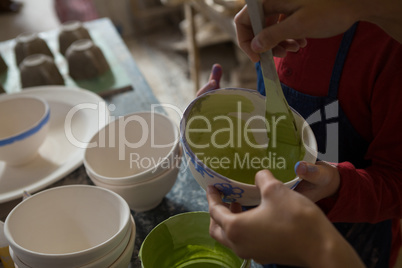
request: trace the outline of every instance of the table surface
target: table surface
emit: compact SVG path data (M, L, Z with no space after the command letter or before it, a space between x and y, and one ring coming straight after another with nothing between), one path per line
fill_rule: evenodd
M118 59L121 68L126 74L133 89L125 92L119 92L115 94L104 97L107 103L114 104L116 108L110 115L117 116L124 115L139 111L150 111L153 104L159 103L140 71L128 49L109 19L105 18L85 23L85 25L91 34L95 34L98 39L104 40L103 44L105 47L112 48ZM208 206L204 191L198 184L192 176L184 160L183 162L175 184L171 190L157 207L149 211L143 212L132 212L136 225L136 233L135 246L130 267L142 267L138 258L138 252L142 242L150 231L158 224L171 216L181 213L193 211L208 211ZM83 184L94 185L86 173L84 166L83 165L59 181L47 188L64 185L79 184ZM14 200L6 203L0 204L0 220L4 221L7 213L22 200ZM0 49L11 45L12 41L0 42ZM45 34L45 36L54 36L58 31L53 31ZM254 262L252 267L258 267ZM163 109L158 111L164 113Z

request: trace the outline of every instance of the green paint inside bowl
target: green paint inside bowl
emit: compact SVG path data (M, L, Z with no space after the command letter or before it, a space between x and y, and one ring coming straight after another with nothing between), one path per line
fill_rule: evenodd
M255 175L259 170L268 169L273 173L275 177L283 182L287 182L295 178L294 165L304 157L305 151L304 146L288 144L280 141L286 140L285 136L294 134L277 126L281 123L279 115L272 116L263 112L256 118L255 103L244 95L234 93L230 94L213 94L204 97L194 105L188 117L185 134L187 142L193 153L208 167L221 175L236 181L249 184L255 184ZM262 142L257 142L255 135L266 135L266 146L261 147ZM264 109L264 102L261 98L261 105Z
M154 228L148 235L141 246L139 254L143 268L158 268L162 267L183 268L237 268L241 266L242 260L229 249L211 238L209 234L209 213L205 212L190 212L180 214L172 217L166 220Z

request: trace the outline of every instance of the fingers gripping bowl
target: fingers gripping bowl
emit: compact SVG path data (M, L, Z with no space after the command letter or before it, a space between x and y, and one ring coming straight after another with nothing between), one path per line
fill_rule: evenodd
M277 127L282 117L273 117L265 115L265 97L254 90L234 88L220 89L208 92L196 98L185 110L180 125L180 134L185 156L192 174L201 187L205 190L210 184L222 192L225 202L237 202L246 206L252 206L260 204L260 192L254 184L254 177L257 171L263 169L268 169L289 188L294 188L300 180L294 172L294 164L299 160L315 163L317 155L317 147L314 135L310 127L306 122L296 111L292 110L300 136L301 144L296 147L281 143L280 135L286 134Z

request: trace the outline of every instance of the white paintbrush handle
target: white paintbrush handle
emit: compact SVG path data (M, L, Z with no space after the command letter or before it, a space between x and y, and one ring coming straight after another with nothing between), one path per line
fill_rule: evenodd
M282 128L287 129L285 132L294 132L294 134L286 135L286 143L297 144L299 143L299 135L295 120L289 106L283 93L281 85L273 58L272 50L269 50L260 54L261 69L265 85L266 99L266 109L269 114L285 114L288 120L283 121ZM262 1L260 0L246 0L249 15L255 37L261 32L265 26Z
M253 30L255 36L261 32L265 26L263 10L262 1L260 0L246 0L248 11L250 18ZM276 67L273 59L272 50L267 51L260 54L260 60L264 74L264 77L267 78L272 82L271 86L274 86L277 91L282 91L279 78L276 71ZM268 88L268 85L265 86Z

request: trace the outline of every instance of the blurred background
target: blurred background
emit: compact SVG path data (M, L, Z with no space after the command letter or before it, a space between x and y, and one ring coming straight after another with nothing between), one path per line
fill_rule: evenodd
M52 0L0 0L0 41L12 39L24 32L42 32L56 29L64 22L72 20L87 21L105 17L109 17L124 40L134 59L161 103L176 104L182 109L193 99L197 88L207 82L210 70L214 63L220 63L225 71L220 87L235 87L256 88L254 66L244 55L236 45L233 21L234 14L244 5L244 0L205 0L199 1L185 0ZM192 38L188 33L189 19L193 20L194 26L193 38L196 44L194 49L187 41ZM198 56L196 65L191 54L195 48ZM197 64L198 78L191 74Z

